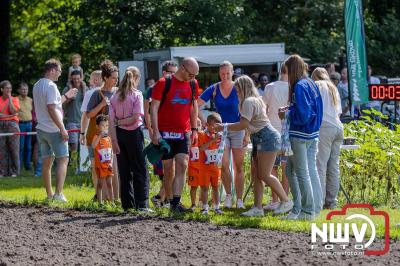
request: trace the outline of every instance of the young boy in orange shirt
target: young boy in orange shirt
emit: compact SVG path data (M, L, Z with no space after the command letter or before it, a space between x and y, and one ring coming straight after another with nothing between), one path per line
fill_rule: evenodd
M96 171L98 179L96 190L97 199L101 204L103 199L102 191L106 192L105 193L104 198L113 203L114 199L112 183L113 172L112 165L112 143L111 139L108 135L109 122L107 116L103 114L101 114L96 117L96 122L97 134L94 136L92 144L94 151L95 171ZM105 188L103 191L103 186Z
M208 192L210 184L212 188L212 200L214 207L214 212L218 215L223 213L219 206L219 194L218 189L219 179L221 175L221 171L218 165L218 156L219 158L218 150L221 139L221 135L214 130L215 123L222 123L221 116L217 113L212 113L207 117L206 130L198 133L199 159L199 184L201 187L201 197L203 204L202 214L208 214Z

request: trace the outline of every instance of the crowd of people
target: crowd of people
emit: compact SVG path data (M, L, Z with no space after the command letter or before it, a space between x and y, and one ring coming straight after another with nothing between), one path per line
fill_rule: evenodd
M56 84L62 72L62 65L57 59L50 59L44 63L44 75L33 87L33 99L28 96L29 89L26 83L20 83L17 97L11 96L12 88L10 81L0 81L0 133L38 132L34 141L30 135L14 134L0 137L0 176L18 176L20 168L31 169L31 158L33 158L36 175L42 175L49 200L68 201L62 191L69 160L81 144L87 146L91 165L92 182L96 190L94 200L111 202L120 199L123 210L134 209L149 212L149 176L144 149L144 127L153 146L164 148L159 160L153 162L154 174L160 176L161 184L159 193L151 198L155 207L168 207L174 212L189 212L200 206L202 214L209 214L208 196L211 185L213 212L222 214L219 187L220 181L225 189L224 208L246 209L243 200L245 178L243 168L244 159L249 143L252 143L251 164L251 175L254 192L254 206L241 214L247 216L263 216L265 211L272 211L275 215L286 214L282 219L293 220L313 220L323 208L335 209L339 190L339 166L340 146L344 139L341 117L349 112L353 115L358 106L350 105L348 97L347 69L342 69L340 75L329 64L327 68L316 68L310 75L308 66L299 55L291 55L281 66L278 80L270 83L268 74L247 76L228 61L223 61L219 67L220 81L211 85L200 94L196 77L201 69L194 58L184 58L179 66L170 60L162 64L162 76L157 82L153 79L146 79L148 87L145 92L139 90L141 75L139 69L133 66L127 68L118 85L118 68L109 60L102 61L99 70L91 72L88 87L84 81L80 55L74 54L68 72L68 82L61 94ZM188 209L180 202L186 181L190 188L191 205ZM270 186L273 198L263 207L264 186ZM213 102L216 111L205 116L202 109L209 100ZM51 183L51 170L56 159L56 188L54 194ZM373 102L361 108L374 108ZM200 188L199 198L196 192Z

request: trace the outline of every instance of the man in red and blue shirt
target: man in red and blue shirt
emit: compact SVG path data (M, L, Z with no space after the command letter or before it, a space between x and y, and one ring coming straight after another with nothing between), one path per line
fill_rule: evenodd
M188 166L188 155L190 144L197 140L197 122L198 108L197 104L198 92L198 84L195 78L199 71L199 67L197 61L193 58L185 58L175 74L168 77L170 80L169 90L165 93L167 82L167 78L161 78L155 85L152 92L151 117L153 131L152 142L157 145L162 137L168 143L171 148L170 152L163 156L164 179L163 180L166 196L170 201L172 211L183 212L187 210L180 203L181 194L185 183L185 176ZM196 86L193 91L191 83Z

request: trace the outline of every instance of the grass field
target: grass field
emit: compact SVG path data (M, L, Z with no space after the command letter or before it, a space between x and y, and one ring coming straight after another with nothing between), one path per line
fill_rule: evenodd
M15 178L8 177L0 179L0 200L13 202L24 205L32 205L43 204L55 207L94 211L123 212L118 203L114 206L109 205L101 206L91 200L94 194L94 190L90 183L88 174L74 175L70 174L67 178L64 188L64 193L69 201L65 204L45 201L46 195L41 178L35 177L31 174L26 172ZM281 221L278 217L274 216L270 213L266 213L265 217L259 218L240 217L240 211L233 210L225 210L225 214L221 215L214 215L211 211L209 216L200 215L199 210L191 214L187 214L181 217L175 217L179 219L195 220L214 223L220 225L229 225L244 228L256 228L286 231L304 232L309 233L311 226L311 222L285 221ZM400 220L400 211L383 207L377 209L388 212L390 219L390 233L391 239L398 239L400 236L400 230L396 225ZM377 230L377 235L382 237L384 233L384 219L372 216L372 220L378 225ZM157 194L159 186L158 180L152 176L150 196ZM186 206L190 205L188 186L184 190L183 202ZM325 217L329 211L324 210L315 222L319 224L325 221ZM164 209L159 209L155 215L164 216L169 216L168 210ZM251 207L253 199L251 192L245 203L246 207ZM266 192L264 203L269 197ZM337 218L332 221L338 221Z

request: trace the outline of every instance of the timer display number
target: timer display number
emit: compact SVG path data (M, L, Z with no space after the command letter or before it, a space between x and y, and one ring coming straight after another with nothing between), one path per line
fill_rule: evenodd
M400 100L400 84L375 84L373 85L369 85L369 98L370 100L379 101L396 100L394 101Z

